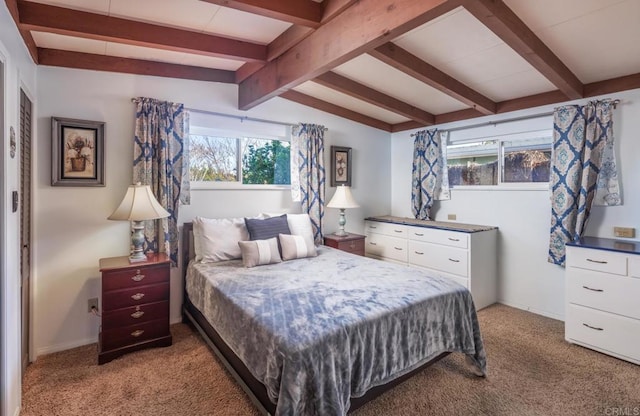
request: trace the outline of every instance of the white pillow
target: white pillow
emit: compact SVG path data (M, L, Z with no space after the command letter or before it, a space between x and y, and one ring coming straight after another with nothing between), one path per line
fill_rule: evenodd
M248 268L262 265L278 263L282 262L278 248L277 238L273 237L274 238L262 240L240 241L238 244L241 250L242 254L243 265Z
M286 261L301 258L317 256L316 248L312 241L310 245L305 237L298 235L279 234L279 240L282 252L282 259Z
M193 222L195 260L204 263L208 263L241 258L242 254L238 242L249 240L249 234L245 225L244 218L235 218L213 219L200 217L196 217Z
M287 220L289 228L291 235L298 235L304 237L306 242L308 246L314 246L314 236L310 218L307 213L299 214L291 214L287 213ZM275 216L283 215L281 214L264 213L260 215L269 218Z

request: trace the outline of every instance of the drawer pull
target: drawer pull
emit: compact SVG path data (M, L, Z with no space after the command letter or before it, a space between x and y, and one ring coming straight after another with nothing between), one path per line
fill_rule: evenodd
M460 241L459 239L455 238L453 238L449 237L448 240L458 242L456 241Z
M143 298L146 295L143 293L137 293L131 296L131 298L135 300L139 300Z
M145 331L143 330L137 330L135 331L130 334L134 337L138 337L142 335Z
M370 224L369 228L374 229L378 228L376 227L378 226L371 226Z
M133 281L138 282L142 281L145 277L146 276L142 274L141 275L140 270L137 270L135 275L131 278Z
M424 234L422 233L415 233L414 231L414 235L417 236L424 236Z
M368 243L371 245L375 245L373 246L377 245L377 243L371 242Z
M448 259L448 260L455 263L459 263L460 261L460 260L449 258Z
M589 262L600 264L605 264L609 263L607 261L595 260L589 258L585 259Z
M131 317L135 319L138 319L142 317L145 313L144 311L139 311L139 310L131 314Z
M401 251L404 250L402 248L398 247L394 247L394 249Z
M420 255L424 255L424 252L413 251L416 252L414 253Z
M583 323L584 326L594 330L601 331L603 331L603 328L596 327L589 325L585 323Z
M400 230L394 230L394 232L398 233L402 233L404 231Z
M585 289L596 292L602 292L605 290L601 289L594 289L583 285L582 287Z

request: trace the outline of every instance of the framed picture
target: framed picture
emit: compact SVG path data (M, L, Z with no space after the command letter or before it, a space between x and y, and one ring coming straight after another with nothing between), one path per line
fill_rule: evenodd
M338 186L342 185L351 186L352 176L352 171L351 166L352 162L351 157L351 148L345 147L331 146L330 150L331 154L331 166L330 187Z
M52 173L51 186L105 186L104 173L104 137L105 123L101 122L52 117Z

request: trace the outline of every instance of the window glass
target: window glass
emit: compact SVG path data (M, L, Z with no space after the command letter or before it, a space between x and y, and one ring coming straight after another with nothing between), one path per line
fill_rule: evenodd
M447 150L447 158L449 181L450 186L463 185L498 185L498 142L495 140L448 145Z
M502 141L503 155L502 182L509 183L538 182L548 182L549 180L551 153L551 137L545 137L514 141Z
M290 143L277 140L260 139L252 138L243 138L242 165L242 180L243 184L290 184Z
M549 181L550 165L552 146L552 131L541 130L455 143L447 146L447 159L449 182L451 187L460 186L474 186L481 185L498 186L504 184L544 183Z
M239 181L238 172L238 139L234 138L209 136L203 135L190 135L190 181L210 181L233 182Z

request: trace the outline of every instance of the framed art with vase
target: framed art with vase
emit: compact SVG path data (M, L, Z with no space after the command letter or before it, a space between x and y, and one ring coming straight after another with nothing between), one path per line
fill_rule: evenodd
M52 173L51 186L105 186L104 173L104 142L105 122L90 121L56 117L52 117Z

